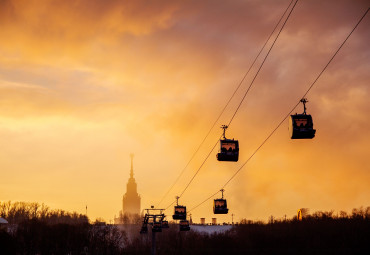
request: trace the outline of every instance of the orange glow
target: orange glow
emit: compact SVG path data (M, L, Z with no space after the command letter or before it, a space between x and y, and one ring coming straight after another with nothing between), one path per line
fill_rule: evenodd
M108 221L118 215L130 169L130 153L135 153L135 177L142 200L141 209L157 204L188 162L231 95L289 2L285 0L262 3L254 1L211 2L207 1L114 1L92 0L68 1L36 0L9 0L0 2L0 174L0 201L24 201L45 203L51 207L84 213L87 204L90 219L102 217ZM369 16L367 16L308 95L307 113L312 115L316 136L313 140L290 140L288 132L288 120L229 184L224 189L230 214L218 216L218 222L231 222L231 213L235 219L266 219L270 216L296 215L298 207L312 210L345 210L370 205L370 170L367 158L370 152L369 90L370 50ZM344 0L335 3L318 1L299 2L227 133L239 141L239 162L217 162L215 150L179 202L189 210L217 191L239 168L297 102L368 7L368 2ZM250 74L177 184L160 206L165 208L180 194L223 132L218 127L228 122L252 79ZM214 217L212 210L213 199L191 212L194 222ZM165 213L172 215L173 207Z

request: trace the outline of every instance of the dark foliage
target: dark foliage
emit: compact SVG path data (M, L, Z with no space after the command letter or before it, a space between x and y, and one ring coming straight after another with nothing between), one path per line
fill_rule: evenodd
M341 216L333 216L333 212L317 212L312 215L305 214L305 218L299 222L295 217L291 220L271 220L269 224L244 220L240 224L236 225L229 231L224 233L208 234L199 233L194 231L184 232L178 232L178 225L171 225L170 229L164 230L160 233L156 234L156 250L158 255L173 254L189 254L193 255L204 254L370 254L370 211L368 207L366 210L360 209L353 209L351 217L341 211ZM147 235L143 235L132 242L127 246L125 251L130 251L130 254L150 254L151 246L151 231Z
M124 233L114 226L99 222L90 225L87 217L80 214L66 212L62 210L49 210L49 208L43 205L41 206L36 203L31 203L17 202L15 203L7 202L5 203L0 203L0 216L6 218L10 224L0 230L0 254L80 254L121 254L123 250L123 245L126 240Z
M121 254L123 250L122 246L123 234L119 231L117 227L110 225L92 225L87 223L83 224L67 224L63 223L53 224L48 224L42 221L35 219L24 221L17 225L17 229L14 234L10 234L3 230L0 233L0 240L1 254L90 254Z
M357 254L370 254L370 208L353 209L351 216L343 211L335 216L333 212L316 212L312 215L306 214L300 222L296 217L290 220L277 220L272 217L268 224L244 220L225 233L208 234L200 233L195 231L179 232L179 225L171 224L169 229L165 229L160 233L156 233L156 250L158 255L177 254L189 254L193 255L204 254ZM150 254L152 233L139 235L140 225L132 225L132 229L125 227L127 233L122 230L124 226L107 225L101 222L89 223L85 216L61 211L53 211L47 210L43 215L37 211L30 211L17 204L16 209L6 210L11 216L11 224L5 228L0 228L0 254L132 254Z

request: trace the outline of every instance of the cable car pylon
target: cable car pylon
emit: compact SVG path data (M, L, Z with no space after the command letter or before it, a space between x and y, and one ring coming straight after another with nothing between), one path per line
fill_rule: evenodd
M143 218L143 223L140 232L142 234L146 234L148 231L148 225L152 225L152 232L162 232L162 224L164 220L165 216L166 217L164 213L165 209L155 209L154 206L151 206L151 209L144 209L148 212L146 212Z
M164 213L165 209L155 209L152 205L150 209L144 209L147 211L144 216L143 220L143 224L140 231L140 234L147 234L148 232L148 225L152 225L152 241L151 254L155 255L156 251L156 233L161 232L162 232L162 225L164 221L165 216L166 217ZM168 227L168 222L167 225Z

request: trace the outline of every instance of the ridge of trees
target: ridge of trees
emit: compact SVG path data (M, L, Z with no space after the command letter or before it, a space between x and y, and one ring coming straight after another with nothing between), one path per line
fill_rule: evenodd
M352 254L356 253L367 254L370 250L369 242L370 238L370 207L354 208L350 214L344 211L337 212L331 211L320 211L309 214L308 210L303 210L303 217L301 221L295 216L289 219L271 217L268 223L244 219L227 231L210 234L201 233L193 230L186 232L180 232L178 224L170 224L170 229L163 229L162 233L157 233L157 254L257 254ZM0 216L8 220L10 224L0 226L0 254L149 254L151 247L151 233L139 235L140 224L112 225L97 221L91 224L85 215L58 210L52 210L44 204L17 202L0 202Z
M44 222L50 224L56 224L60 223L71 224L77 224L88 223L88 219L86 215L76 213L76 212L71 213L60 209L53 210L51 209L43 203L41 204L34 202L14 202L9 201L5 202L0 202L0 217L4 218L11 224L17 224L22 222L26 220L36 219Z

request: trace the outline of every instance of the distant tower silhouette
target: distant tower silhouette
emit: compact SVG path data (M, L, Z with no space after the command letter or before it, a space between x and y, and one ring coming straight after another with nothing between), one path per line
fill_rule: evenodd
M141 198L139 194L137 192L137 185L133 176L133 159L134 155L130 153L131 161L130 177L127 183L127 188L126 192L123 197L122 203L123 203L122 211L123 215L125 213L136 214L140 214L140 208Z

